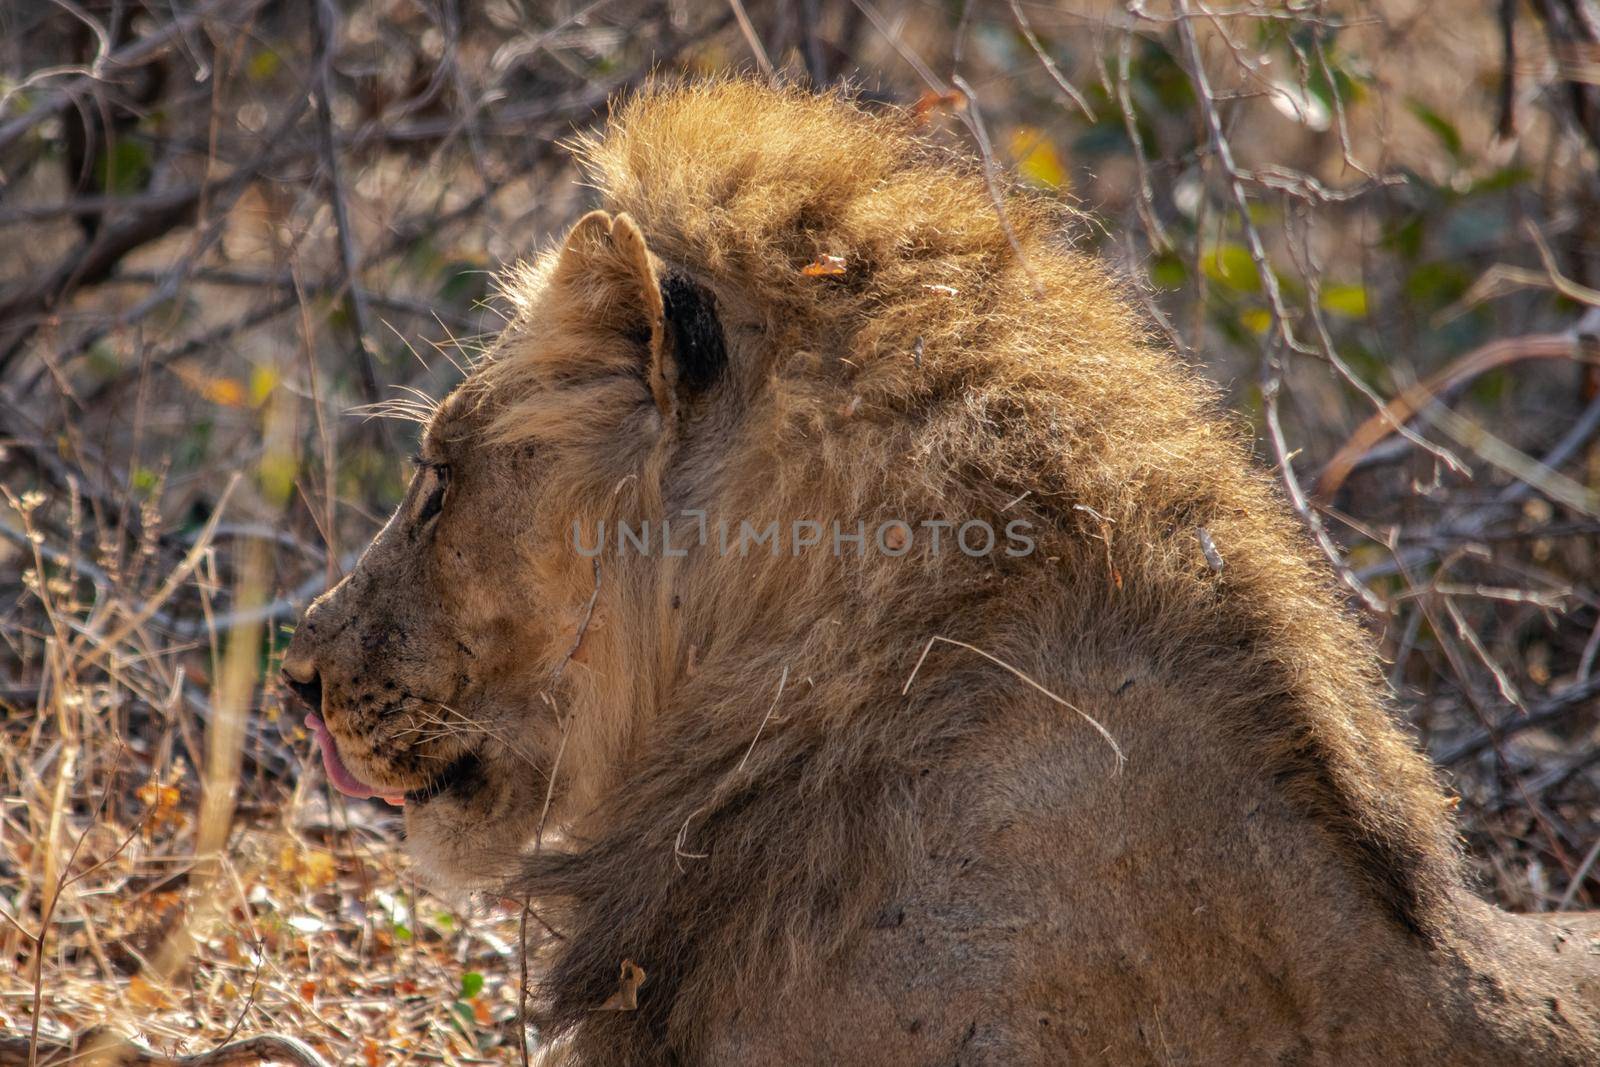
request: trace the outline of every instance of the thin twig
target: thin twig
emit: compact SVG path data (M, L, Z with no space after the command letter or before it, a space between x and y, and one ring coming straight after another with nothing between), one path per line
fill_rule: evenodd
M1021 670L978 647L962 641L934 634L929 639L902 689L902 695L907 695L917 675L936 641L968 650L1001 667L1054 702L1077 714L1092 726L1105 740L1117 756L1119 772L1128 759L1110 732L1095 718L1043 686Z
M264 1033L230 1042L203 1053L173 1056L160 1053L144 1045L102 1029L96 1029L69 1040L40 1039L36 1046L39 1050L89 1062L113 1062L126 1067L240 1067L251 1064L270 1063L298 1064L302 1067L328 1067L326 1061L304 1041L284 1034ZM0 1033L0 1067L18 1067L30 1063L28 1038Z
M358 274L360 258L356 251L335 139L331 108L333 47L336 39L336 14L331 0L307 0L311 7L314 42L314 89L320 149L338 238L339 250L351 312L351 324L355 335L357 362L362 393L369 404L379 400L379 384L373 357L366 298Z

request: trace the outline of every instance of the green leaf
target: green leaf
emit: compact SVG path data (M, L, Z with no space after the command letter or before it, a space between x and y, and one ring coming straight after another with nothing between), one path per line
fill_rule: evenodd
M1507 166L1496 170L1488 175L1469 184L1465 192L1467 196L1508 190L1532 181L1534 177L1533 172L1526 167L1516 166Z
M279 69L281 65L281 60L277 52L270 49L264 49L252 56L248 64L247 71L248 77L253 81L264 81L270 79Z
M1412 217L1392 228L1380 238L1380 246L1394 251L1404 259L1413 260L1417 259L1421 253L1424 241L1424 217L1420 214Z
M1267 310L1258 308L1242 311L1239 316L1240 325L1255 335L1264 335L1272 325L1271 315Z
M1460 133L1451 122L1419 100L1412 99L1407 102L1408 109L1437 137L1453 157L1460 158L1463 150L1463 143Z
M1202 258L1202 268L1207 277L1218 284L1238 292L1259 293L1263 286L1250 253L1241 245L1229 243L1217 246L1212 252Z
M114 195L124 195L136 192L143 188L149 178L151 169L151 154L148 146L139 141L125 137L117 140L110 151L99 156L96 167L99 183L106 193Z
M273 504L286 505L293 492L294 483L299 471L297 460L293 455L272 451L262 458L260 467L259 486L264 497Z
M252 406L260 406L268 397L279 383L280 377L275 368L264 364L255 367L252 371L249 383L249 399Z
M396 939L402 941L410 941L413 935L411 929L407 926L397 922L393 927L393 933Z
M468 260L454 260L445 265L441 270L442 279L439 292L442 298L458 305L467 306L487 296L493 277L492 271L487 270L484 263Z
M1154 258L1149 265L1149 276L1152 284L1165 289L1178 289L1184 286L1188 280L1188 272L1184 261L1175 254L1167 253Z
M483 974L476 972L466 972L462 976L460 998L464 1000L470 1000L478 996L484 987L485 981Z
M1342 284L1324 287L1320 294L1320 305L1326 311L1349 318L1362 319L1368 315L1367 295L1364 286L1359 284Z
M1442 307L1459 299L1471 284L1472 278L1463 268L1453 262L1435 261L1419 265L1406 278L1403 284L1404 291L1408 299L1429 308Z

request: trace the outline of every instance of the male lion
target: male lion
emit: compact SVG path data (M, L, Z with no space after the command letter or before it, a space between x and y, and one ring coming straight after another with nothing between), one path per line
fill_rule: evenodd
M580 1064L1592 1064L1600 1062L1600 966L1580 928L1512 918L1479 901L1463 880L1447 796L1391 718L1369 639L1342 611L1323 564L1209 389L1152 337L1104 266L1064 245L1059 209L1013 192L998 212L977 169L921 141L911 120L804 93L722 82L641 93L579 150L604 199L553 251L510 275L511 322L484 361L427 424L409 495L350 576L309 608L284 661L338 788L403 803L411 851L436 876L528 899L556 931L536 992L538 1030L563 1061Z

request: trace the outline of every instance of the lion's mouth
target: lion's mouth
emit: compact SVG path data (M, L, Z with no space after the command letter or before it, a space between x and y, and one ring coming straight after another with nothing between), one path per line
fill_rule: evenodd
M305 724L318 742L329 781L341 794L360 799L378 797L393 806L402 807L406 801L405 792L400 790L384 790L361 781L345 765L338 751L337 744L326 725L316 713L308 713L305 718Z
M446 793L453 793L459 796L470 794L484 785L486 780L483 766L478 756L469 752L457 758L451 763L424 788L405 793L405 802L412 804L422 804Z

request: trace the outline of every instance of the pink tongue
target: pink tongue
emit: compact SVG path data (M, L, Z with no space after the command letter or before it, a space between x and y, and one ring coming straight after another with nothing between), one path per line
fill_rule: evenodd
M330 781L339 792L345 795L361 799L377 797L394 806L404 806L404 793L383 793L357 779L347 768L339 755L336 744L325 724L318 715L312 713L305 717L305 725L313 734L319 744L325 768Z

